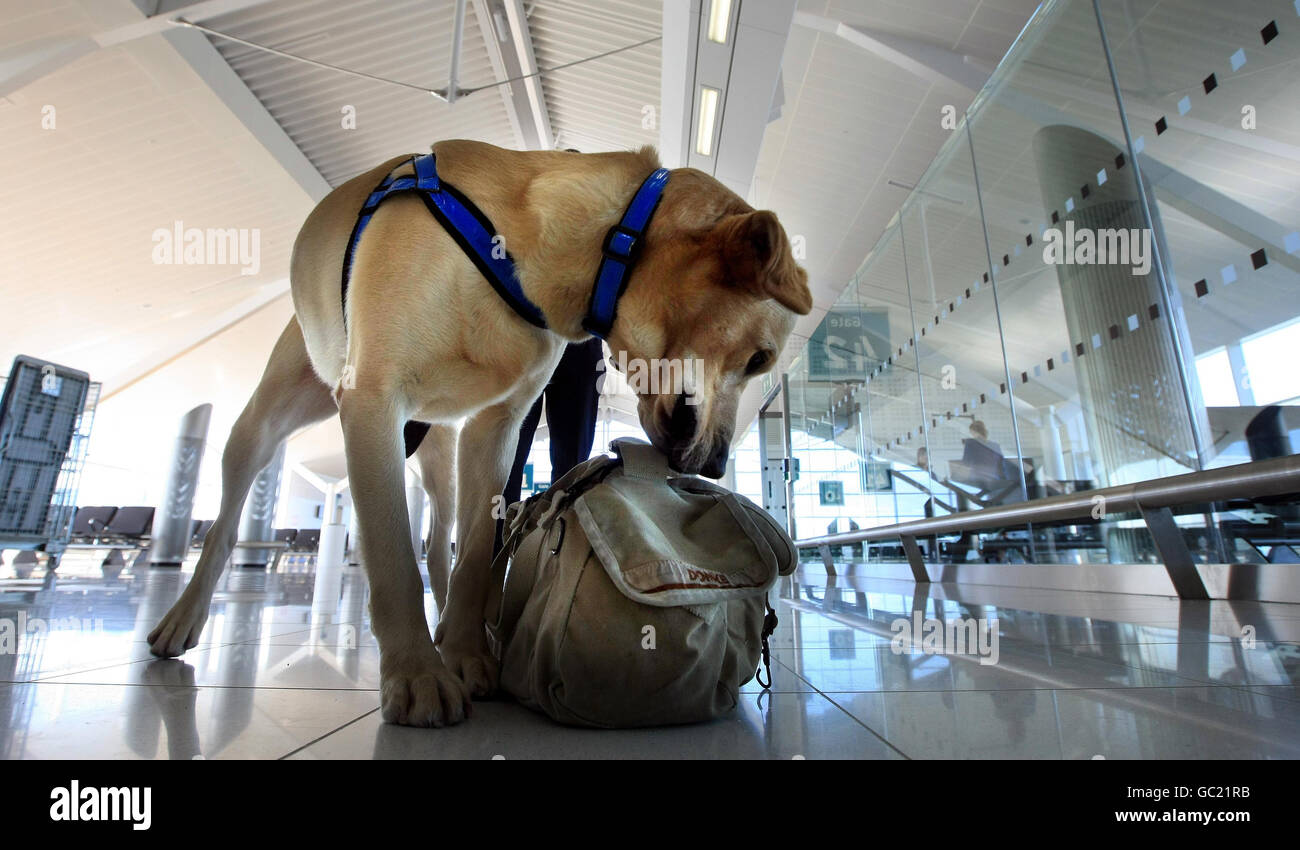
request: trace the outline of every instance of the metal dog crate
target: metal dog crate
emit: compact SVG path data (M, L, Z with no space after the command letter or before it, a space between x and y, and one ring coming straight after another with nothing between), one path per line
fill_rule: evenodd
M67 544L73 518L78 485L86 454L100 388L86 373L21 354L15 358L0 395L0 548L40 550L50 554L54 565Z

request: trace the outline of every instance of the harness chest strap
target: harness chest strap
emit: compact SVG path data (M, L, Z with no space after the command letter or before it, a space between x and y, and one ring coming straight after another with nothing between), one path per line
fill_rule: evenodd
M346 296L355 250L367 225L381 203L394 194L414 192L422 199L429 210L503 299L522 318L540 329L548 327L540 309L526 297L516 275L514 262L500 240L491 222L473 203L450 184L441 180L436 171L434 154L412 157L415 172L414 176L394 177L390 174L371 192L357 219L345 255L342 274L342 298L346 317Z
M374 213L386 198L399 193L415 192L507 304L524 320L540 328L548 327L542 312L525 296L516 274L515 263L487 216L452 185L438 178L434 153L411 157L415 172L414 176L388 176L370 193L359 214L347 246L342 271L342 301L346 322L346 297L357 244ZM608 230L602 245L602 257L593 286L589 306L581 326L595 337L607 339L616 317L617 303L626 288L632 270L641 254L644 234L659 203L670 172L659 167L642 182L618 224Z

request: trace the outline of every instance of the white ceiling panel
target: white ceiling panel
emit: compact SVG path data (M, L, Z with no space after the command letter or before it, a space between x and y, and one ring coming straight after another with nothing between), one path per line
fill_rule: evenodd
M657 41L637 48L544 75L543 87L558 146L589 152L627 149L658 144L657 112L660 99L660 47ZM546 70L660 36L662 8L659 0L548 0L531 4L529 22L538 68Z
M0 297L11 320L0 342L0 363L19 353L41 356L87 370L110 391L218 330L220 319L237 320L242 306L262 303L283 290L290 249L310 201L162 37L156 36L85 55L0 100L0 159L6 164L0 187ZM185 228L242 230L257 249L255 273L243 274L241 262L193 254L188 264L155 264L155 231L172 231L178 221ZM95 32L106 24L71 7L62 14L24 17L23 33L30 39Z
M449 105L419 91L360 78L287 59L213 36L214 46L331 185L336 185L396 155L426 151L436 141L461 137L513 148L516 139L500 94L492 89L466 96ZM202 22L211 29L328 64L431 89L447 86L452 46L454 3L437 0L279 0ZM460 56L460 88L471 88L496 81L480 29L467 21ZM355 108L355 129L344 128L343 109Z

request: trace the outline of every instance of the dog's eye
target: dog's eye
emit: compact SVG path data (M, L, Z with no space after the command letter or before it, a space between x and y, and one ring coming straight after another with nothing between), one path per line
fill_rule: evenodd
M750 359L746 368L746 375L752 375L767 365L770 356L768 351L757 351Z

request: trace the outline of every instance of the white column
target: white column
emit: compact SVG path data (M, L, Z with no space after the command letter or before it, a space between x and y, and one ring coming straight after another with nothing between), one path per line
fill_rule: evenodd
M180 566L189 552L193 503L212 410L212 404L203 404L192 409L183 416L174 448L164 502L156 513L152 535L150 564L163 566Z
M318 548L317 562L318 580L321 572L329 569L338 570L343 566L345 555L346 526L343 521L343 508L341 504L340 493L337 483L329 484L325 497L324 518Z

